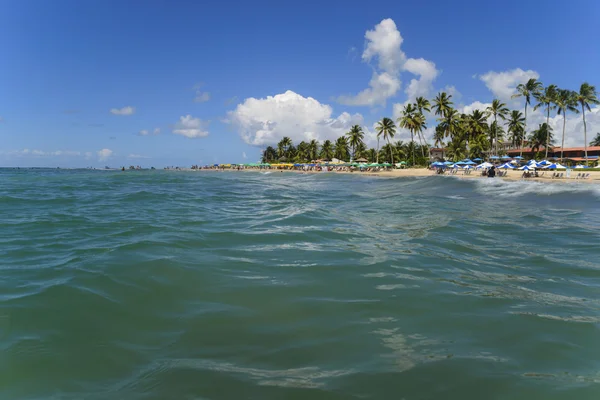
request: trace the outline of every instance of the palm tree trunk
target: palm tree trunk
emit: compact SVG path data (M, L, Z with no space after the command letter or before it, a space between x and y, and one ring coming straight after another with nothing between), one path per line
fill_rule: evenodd
M494 116L494 134L495 146L494 144L495 151L495 155L497 156L498 151L497 128L497 117L495 113Z
M588 165L588 161L587 144L587 134L585 116L585 108L582 103L582 112L584 127L584 146L586 166Z
M520 156L521 158L523 154L523 150L526 133L527 119L527 101L525 104L525 119L523 136L521 142L521 147Z
M378 165L379 161L379 137L378 135L377 141L377 145L376 162Z
M387 143L388 141L388 146L390 150L391 162L393 168L394 163L393 154L393 150L389 140L389 138L388 136Z
M416 133L418 134L419 140L421 147L422 157L425 158L423 143L421 140L421 132ZM424 141L424 138L423 139Z
M415 163L414 156L414 134L412 130L411 131L411 142L412 146L411 150L412 156L412 165L414 168Z
M547 118L546 143L545 148L546 146L545 153L545 159L549 158L548 157L548 150L550 134L549 119L550 109L550 105L548 102L547 109Z
M563 120L563 131L562 135L561 152L561 158L560 156L561 162L563 158L564 142L565 131L566 119L566 110L564 110L563 115L564 119Z

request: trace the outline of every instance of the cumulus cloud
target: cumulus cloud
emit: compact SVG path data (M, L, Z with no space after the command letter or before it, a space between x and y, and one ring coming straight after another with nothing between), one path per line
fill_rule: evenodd
M98 160L100 161L104 161L111 157L113 155L113 151L105 148L106 149L104 149L97 151Z
M288 136L295 142L306 141L314 139L319 140L334 139L346 133L352 125L357 124L362 125L364 121L360 114L351 115L345 112L334 118L331 106L323 104L311 97L304 97L289 90L284 93L259 99L253 98L246 99L233 110L229 112L226 122L234 126L238 131L243 140L247 143L255 146L274 145L284 136Z
M387 100L395 96L401 88L401 74L404 70L418 77L411 80L405 91L409 101L418 96L428 96L433 88L433 82L439 74L434 63L422 58L407 58L401 47L403 39L393 19L384 19L372 30L368 30L365 35L366 45L362 55L362 60L367 63L377 59L377 65L367 88L355 95L344 95L337 98L338 103L349 105L376 106L385 106Z
M189 114L185 116L181 116L179 122L175 126L173 133L191 138L197 138L209 136L209 132L205 128L206 122L205 122L198 118L194 118Z
M125 107L118 109L120 108L112 108L110 111L112 114L117 115L127 116L132 115L135 113L135 107L129 106L125 106Z
M477 76L497 98L506 103L511 102L511 97L515 92L518 84L527 82L530 78L539 79L540 75L536 71L530 70L525 71L520 68L517 68L512 70L498 72L490 71L482 75Z

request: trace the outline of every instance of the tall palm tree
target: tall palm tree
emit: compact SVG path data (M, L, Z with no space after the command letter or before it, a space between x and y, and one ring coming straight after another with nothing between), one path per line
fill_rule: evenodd
M552 128L546 123L544 123L539 125L538 129L534 130L530 136L530 140L532 144L532 152L538 151L542 145L547 148L553 141Z
M453 138L456 133L460 130L461 117L459 113L454 109L450 108L445 111L442 117L438 118L439 124L445 132L445 137L449 137Z
M288 137L287 136L282 138L282 139L278 144L278 153L279 157L287 157L289 148L292 146L292 140Z
M596 135L596 136L589 144L589 146L600 146L600 133L599 131Z
M308 147L308 153L310 160L311 161L315 160L318 158L319 148L319 144L317 140L313 139L309 142Z
M411 122L412 132L415 132L420 138L424 129L426 129L426 121L425 117L422 113L418 112L413 114L411 118ZM421 149L422 157L425 158L425 148L427 145L428 146L425 140L425 146L421 142L419 139L421 146L420 144ZM413 162L414 165L414 159Z
M351 160L355 158L355 152L356 148L359 144L363 143L364 135L364 133L362 129L359 125L354 125L346 135L348 136L349 142L350 147L351 145L352 151Z
M577 103L575 98L575 94L573 91L564 89L558 89L556 95L554 99L554 103L558 109L557 112L558 115L563 114L563 128L561 146L561 160L563 159L564 139L565 135L566 123L566 118L567 110L578 114Z
M497 99L494 99L491 105L486 108L487 113L494 117L494 125L493 135L495 143L495 152L498 156L498 124L497 119L498 115L503 121L505 119L507 114L508 114L509 110L506 106L506 104Z
M270 161L275 160L277 156L277 152L276 151L272 146L268 146L264 151L263 153L262 160L263 163L266 163Z
M376 129L378 137L382 134L384 139L389 143L391 138L392 140L396 132L396 126L393 120L389 118L384 117L381 121L377 123ZM389 154L391 155L392 165L393 163L393 154Z
M410 104L405 105L404 109L402 110L401 117L399 117L397 121L399 127L409 130L411 134L411 142L414 142L413 117L415 110L412 104L408 103ZM414 164L414 153L413 155L413 166Z
M335 147L335 151L334 153L336 158L345 161L349 158L349 148L348 141L346 136L341 136L336 140Z
M525 123L524 124L524 133L523 138L521 144L521 150L520 155L522 158L522 152L524 145L525 135L526 131L527 115L527 106L531 104L531 98L536 96L536 94L542 90L543 86L541 82L534 78L530 78L525 84L520 84L516 86L517 93L511 96L513 97L511 98L524 97L525 101L524 112Z
M366 146L364 142L360 142L356 147L354 151L355 151L355 157L361 158L366 156L367 150Z
M321 158L325 160L330 160L332 159L334 155L332 142L329 140L325 140L322 146L321 151Z
M373 148L371 148L367 150L365 154L365 158L369 160L369 162L375 162L378 156L377 151Z
M468 146L472 140L486 134L489 129L487 122L487 115L483 112L481 110L475 109L472 113L461 118L462 120L462 128L465 132L465 138Z
M435 115L443 116L443 115L452 108L453 102L451 101L452 95L448 95L444 92L440 92L436 97L433 102L433 107L435 110Z
M555 108L553 105L555 97L556 97L557 89L556 85L549 85L542 91L537 93L535 97L538 102L534 108L534 110L545 106L547 114L547 119L546 124L549 126L550 111ZM545 158L549 157L548 156L548 150L549 144L547 142L545 152Z
M449 158L456 162L461 160L466 157L466 141L457 135L448 145L447 149L447 153Z
M430 101L423 97L417 97L415 101L415 106L419 113L423 114L423 111L431 112L431 106Z
M512 110L508 122L508 133L510 134L511 142L514 145L518 146L523 141L524 131L524 127L525 119L520 111L516 110Z
M585 110L591 111L590 105L600 104L600 102L597 97L595 86L591 85L585 82L581 85L579 92L574 96L577 102L581 107L584 126L584 144L586 164L588 159L587 150L587 129L585 117Z

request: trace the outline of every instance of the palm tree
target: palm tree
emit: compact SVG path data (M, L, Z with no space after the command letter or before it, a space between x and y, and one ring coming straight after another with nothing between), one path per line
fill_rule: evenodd
M493 133L493 137L495 141L495 152L498 156L498 136L497 132L498 128L497 117L499 116L503 121L510 110L506 107L506 104L497 99L494 99L491 105L486 108L487 114L494 116Z
M349 148L348 141L346 137L347 136L342 136L337 139L337 140L335 144L335 157L341 160L346 161L349 157Z
M447 153L449 158L456 162L461 160L465 158L466 154L465 152L466 148L466 144L465 140L458 136L456 136L448 145L447 149Z
M520 111L516 110L512 110L509 118L508 125L508 133L510 134L511 142L514 145L518 146L523 141L524 133L524 127L525 119Z
M532 144L532 152L537 152L543 144L546 148L553 142L552 128L546 123L544 123L539 125L538 129L534 130L530 136L530 140Z
M275 149L271 146L268 146L263 152L262 158L262 162L264 163L268 163L268 162L276 159L277 157L277 153Z
M469 144L468 155L474 158L483 156L485 152L486 152L490 149L490 145L488 140L485 134L480 134L471 138Z
M587 129L585 117L585 110L591 111L590 105L600 104L600 102L597 97L595 86L591 85L584 81L580 88L579 93L576 93L575 98L577 102L581 107L584 126L584 144L586 164L588 159L587 148Z
M384 139L389 143L391 138L392 140L396 132L396 126L393 120L389 118L385 117L377 124L376 129L378 137L382 134ZM391 154L392 163L393 165L393 154Z
M355 150L357 146L363 142L364 137L364 133L362 129L359 125L354 125L346 135L348 136L350 146L352 147L352 156L351 160L355 158Z
M365 158L369 160L369 162L375 162L378 156L377 151L373 148L371 148L367 150L365 154Z
M486 134L489 129L487 122L487 115L483 112L481 110L475 109L470 115L466 115L461 118L462 122L461 126L465 131L465 137L468 146L472 140Z
M425 146L427 146L426 140L424 146L420 139L423 131L427 127L425 117L421 112L412 114L411 122L412 132L416 132L419 137L420 145L421 149L422 157L425 158ZM414 159L413 162L414 165Z
M461 118L458 112L454 109L450 108L450 109L446 110L441 118L438 118L439 124L442 128L445 133L444 137L450 137L452 138L459 132L460 128Z
M521 150L520 155L522 158L522 150L524 146L525 135L526 131L527 115L527 106L531 104L531 98L536 96L536 94L542 90L543 86L541 82L534 78L530 78L525 84L520 84L516 86L517 93L511 96L512 98L523 97L525 98L525 108L524 115L525 121L523 130L524 132L523 138L521 144Z
M564 139L565 135L566 123L566 116L567 110L578 114L577 103L575 97L575 93L572 91L564 89L558 89L555 97L554 102L558 110L557 113L558 115L563 114L563 128L561 146L561 160L563 159Z
M319 144L317 140L313 139L309 142L308 147L308 153L310 160L311 161L315 160L318 158L319 148Z
M330 160L332 159L334 155L332 142L329 140L325 140L321 149L321 158L325 160Z
M435 98L433 107L435 110L435 115L443 116L446 112L452 109L453 102L451 101L452 95L448 95L444 92L440 92ZM448 136L448 134L445 135Z
M307 160L309 158L308 143L304 141L301 141L296 148L296 157L295 157L297 162L303 162Z
M409 130L411 134L411 142L414 142L413 116L415 109L412 104L408 103L404 108L402 112L401 117L399 117L397 121L399 127ZM414 153L413 155L413 166L414 164Z
M282 139L278 144L278 156L281 157L287 157L288 155L288 150L292 145L292 140L288 137L287 136L282 138Z
M361 141L356 147L355 152L355 157L362 158L362 157L366 157L367 149L365 143Z
M545 106L547 114L547 119L546 124L549 126L550 111L555 108L553 105L555 97L556 97L557 89L556 85L550 85L544 89L543 92L538 92L535 97L538 103L534 108L534 110ZM547 142L545 152L545 158L549 157L548 156L548 150L549 144Z
M599 131L596 135L596 136L589 144L589 146L600 146L600 133Z

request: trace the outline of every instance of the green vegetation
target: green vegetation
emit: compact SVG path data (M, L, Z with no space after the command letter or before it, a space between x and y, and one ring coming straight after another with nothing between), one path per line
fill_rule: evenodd
M425 113L433 113L437 121L433 138L435 146L443 149L443 157L452 161L458 161L467 157L472 158L500 155L499 144L507 140L523 152L525 140L529 141L536 156L546 156L554 143L554 133L549 123L550 113L556 109L556 115L563 115L563 125L561 143L561 159L564 145L567 112L582 113L584 132L585 154L587 159L587 131L585 111L590 111L592 105L600 104L595 86L583 82L578 92L559 88L555 85L544 86L537 79L529 79L526 83L517 85L517 92L512 98L524 98L524 112L509 109L499 99L494 99L486 110L474 110L468 114L458 112L453 106L452 96L442 91L431 101L419 96L414 103L406 104L396 122L385 116L376 126L377 148L367 148L364 142L365 133L359 125L352 126L348 133L334 141L328 140L320 143L315 140L294 145L289 137L283 137L276 148L269 146L263 151L262 162L278 161L302 163L335 158L346 161L363 158L374 163L406 161L409 166L427 165L430 147L423 133L427 126ZM543 109L547 120L527 135L527 111L533 99L536 103L533 110ZM393 141L399 127L411 133L411 142ZM600 132L589 145L600 146ZM385 142L384 146L380 148L380 138ZM493 117L493 122L488 124L488 119Z

